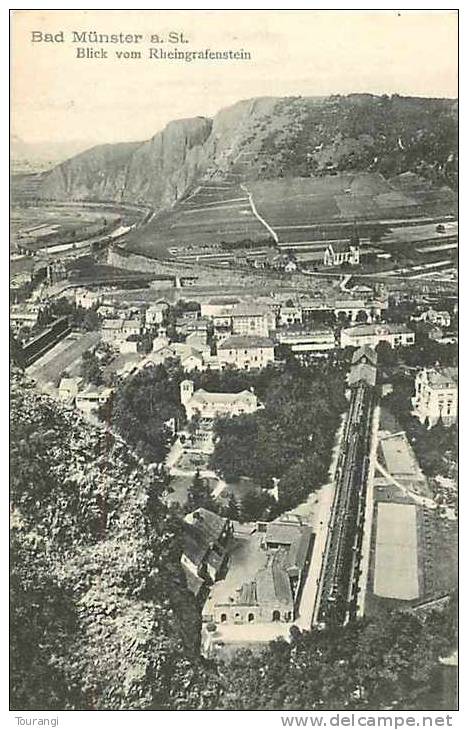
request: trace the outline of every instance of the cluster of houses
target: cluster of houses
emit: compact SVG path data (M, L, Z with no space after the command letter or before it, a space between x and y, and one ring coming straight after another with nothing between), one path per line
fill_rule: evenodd
M373 348L384 341L394 348L414 345L415 333L408 323L384 323L388 302L385 296L364 285L359 285L351 290L339 290L327 297L285 293L247 297L226 296L204 297L197 307L183 311L174 322L169 301L159 300L147 307L115 302L102 290L76 289L73 294L76 306L95 311L99 315L101 338L114 352L134 357L132 362L124 363L130 373L145 366L177 360L185 372L223 369L230 367L244 370L261 369L275 362L275 347L286 344L298 358L319 357L336 348L369 346ZM60 398L65 401L73 400L76 406L86 412L92 411L110 399L111 389L84 386L77 378L64 378L60 386ZM436 398L419 395L415 402L415 414L432 425L441 415L444 422L450 422L456 409L456 400L449 393L441 409L439 392ZM37 325L41 310L41 304L29 302L12 306L10 314L13 331ZM445 341L452 318L448 312L426 307L411 319L425 322L430 330L442 331L438 341ZM189 387L183 394L183 404L191 410L189 402L192 398L209 400L208 395L189 393ZM251 412L258 407L255 396L245 393L245 412ZM437 377L429 373L421 384L421 393L432 387ZM205 402L200 409L204 418L212 418L206 411L212 406ZM226 398L226 394L219 394L218 405ZM206 436L206 447L210 448L210 436ZM438 377L439 384L447 381ZM142 346L143 337L145 341L144 353Z
M337 347L370 345L375 348L379 342L387 342L391 347L410 346L415 342L415 333L408 324L382 324L388 304L386 296L378 295L369 287L361 285L350 291L338 291L328 298L301 294L276 294L247 298L217 296L201 301L197 310L183 312L167 333L170 305L166 300L158 301L146 308L115 303L101 292L82 288L74 292L76 306L94 310L100 316L101 339L123 355L141 353L143 337L149 360L155 364L163 363L169 359L177 359L186 372L233 367L247 370L265 367L275 361L275 345L287 345L299 358L320 356ZM434 339L445 342L450 321L450 314L429 308L414 319L426 321ZM12 328L37 324L39 306L29 303L11 307ZM335 324L340 323L339 335Z
M311 528L303 524L300 518L292 515L270 523L260 522L242 526L203 508L185 516L181 562L185 572L188 587L203 605L202 618L205 623L213 623L219 626L233 624L293 623L297 615L302 590L313 548L313 533Z
M67 405L75 407L90 419L94 418L98 410L109 403L113 395L114 389L104 385L98 386L91 384L86 384L84 380L81 376L66 376L61 378L58 390L58 396L60 401Z
M200 303L200 311L189 312L175 322L177 335L185 338L183 342L170 342L165 328L161 325L153 342L151 358L154 363L162 363L169 358L177 358L185 371L213 369L223 369L229 366L247 370L262 368L275 361L275 345L281 344L288 345L295 354L319 356L338 347L369 345L373 347L384 340L394 347L414 344L415 333L406 325L383 325L378 323L387 308L387 300L362 295L358 297L339 298L329 301L298 297L284 301L269 296L249 301L241 301L234 297L216 297ZM355 326L342 328L338 341L336 337L336 327L318 323L312 319L317 314L331 314ZM125 323L121 327L124 332Z
M367 245L362 251L358 239L353 238L352 240L348 239L333 240L319 250L307 253L306 259L308 263L312 261L327 267L358 266L368 253L378 250ZM297 258L302 258L301 253L298 257L292 251L281 252L265 248L253 252L247 249L238 249L229 256L239 264L249 265L256 269L270 269L290 274L300 270L301 266ZM191 252L192 257L197 255L205 250L202 245L196 252ZM177 249L173 249L173 253L178 254Z

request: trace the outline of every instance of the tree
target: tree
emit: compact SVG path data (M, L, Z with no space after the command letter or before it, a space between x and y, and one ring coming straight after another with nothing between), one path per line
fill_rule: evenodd
M89 351L85 351L82 356L82 359L80 371L82 376L88 384L89 383L98 386L102 384L102 376L100 364L94 352Z
M83 326L85 330L89 331L93 331L99 329L100 325L100 317L94 309L88 309L83 317Z
M239 520L240 512L238 503L234 494L230 493L227 505L224 511L225 516L232 520Z
M384 367L393 367L397 364L398 360L397 354L395 350L391 347L390 342L382 341L377 344L376 348L376 353L378 358L378 362L380 366Z
M341 327L345 327L349 326L351 317L345 313L347 312L341 311L337 313L337 321L339 326Z
M216 693L217 679L206 674L197 652L201 621L192 594L187 591L180 561L182 525L176 514L168 511L157 497L160 486L153 473L132 456L127 446L83 422L77 415L37 396L31 388L18 385L16 374L12 384L11 482L12 524L11 583L11 705L14 710L165 709L204 709Z
M140 340L141 344L141 351L146 354L152 351L153 342L153 338L151 334L149 333L145 333L141 336Z
M150 462L162 463L169 450L173 435L167 423L174 417L178 423L185 420L185 414L180 402L179 384L185 375L176 364L169 370L163 365L144 369L132 378L122 382L115 392L112 417L112 425L134 448L139 456Z
M201 507L212 511L214 507L214 501L211 495L211 490L207 481L201 477L199 469L196 470L192 483L188 491L187 506L188 511L191 512Z
M356 322L359 323L367 323L368 319L368 315L367 311L363 310L359 310L356 316Z
M257 489L248 490L241 499L240 508L240 513L241 521L248 522L258 520L264 520L270 518L270 510L274 505L275 503L273 499L266 491Z

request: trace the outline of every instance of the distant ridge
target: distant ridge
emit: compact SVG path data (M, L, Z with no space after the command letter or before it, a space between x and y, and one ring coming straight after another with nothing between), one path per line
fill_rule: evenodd
M229 176L239 158L246 162L239 180L274 179L280 177L306 177L343 171L363 171L380 172L386 177L411 171L438 185L456 186L457 166L458 102L453 100L364 94L324 97L262 97L241 101L217 113L213 119L201 117L173 121L147 141L95 146L59 164L42 175L37 190L38 197L61 200L84 200L144 203L158 210L168 208L185 195L201 180L214 179L221 181Z

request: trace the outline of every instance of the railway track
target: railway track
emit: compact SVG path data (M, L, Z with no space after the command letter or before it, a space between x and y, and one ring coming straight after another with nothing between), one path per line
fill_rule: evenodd
M316 617L319 624L330 625L342 625L356 617L366 498L372 416L375 402L375 389L362 379L353 389L336 474L336 491L331 515L320 580L317 612Z

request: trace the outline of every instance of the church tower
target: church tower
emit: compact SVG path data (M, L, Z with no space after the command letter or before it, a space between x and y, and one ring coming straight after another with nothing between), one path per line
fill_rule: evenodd
M180 383L180 397L182 405L186 408L192 397L194 392L194 386L193 381L189 380L185 380Z

